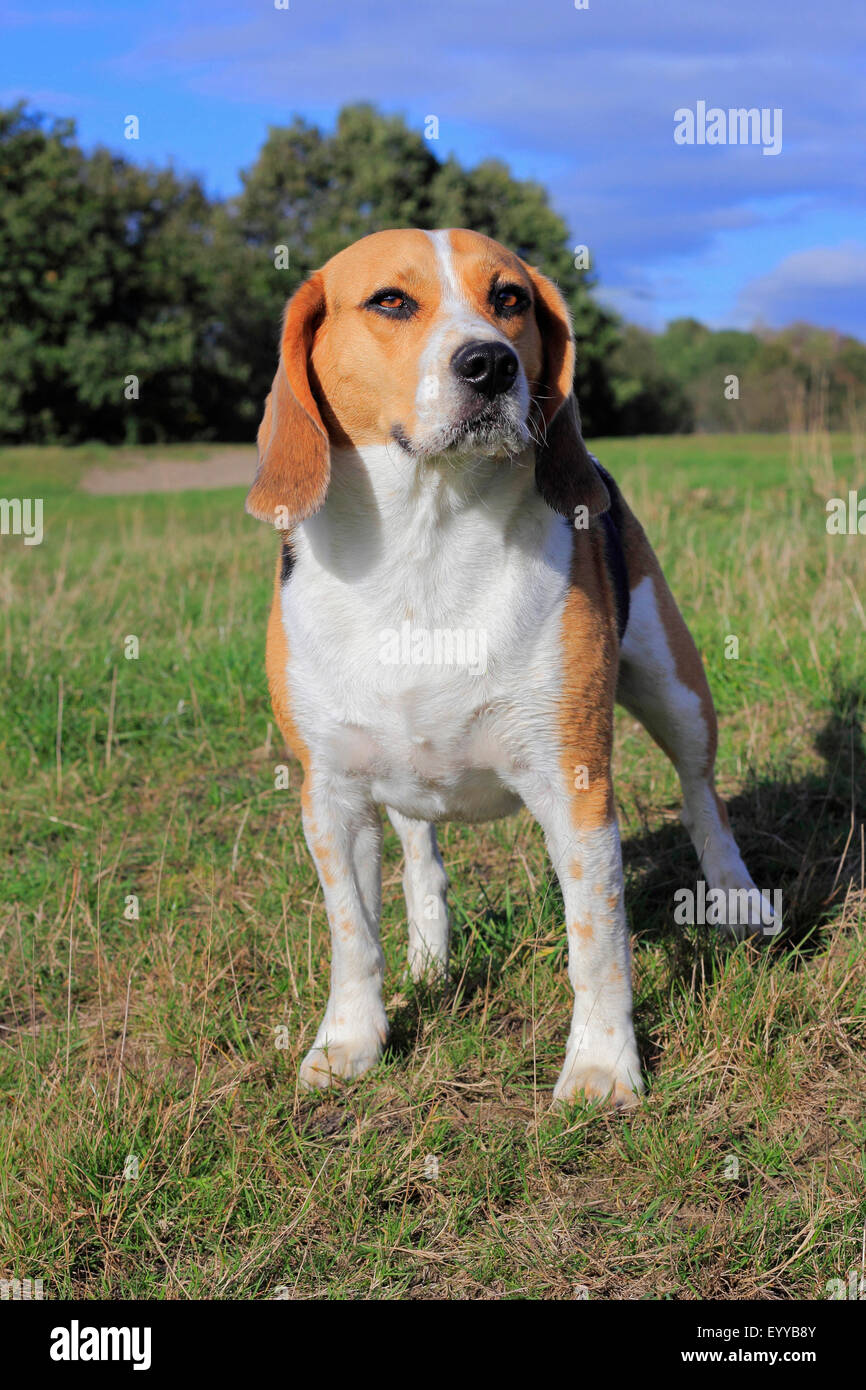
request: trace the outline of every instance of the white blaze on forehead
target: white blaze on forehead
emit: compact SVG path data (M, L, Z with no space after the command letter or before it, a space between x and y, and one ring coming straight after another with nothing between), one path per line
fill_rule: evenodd
M434 250L442 295L439 316L432 328L420 358L416 405L419 419L441 417L443 410L448 410L448 395L454 388L449 378L448 367L452 353L461 342L473 340L508 341L478 310L465 290L458 274L449 230L426 231Z
M439 230L426 233L433 245L436 257L440 281L443 291L443 303L451 307L455 305L468 306L469 302L461 286L454 263L453 251L448 230Z

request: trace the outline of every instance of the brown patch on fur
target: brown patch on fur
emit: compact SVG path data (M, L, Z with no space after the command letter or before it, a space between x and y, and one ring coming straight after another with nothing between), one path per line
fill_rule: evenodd
M281 614L280 602L282 555L278 552L274 590L268 621L266 644L266 670L272 707L276 721L287 747L299 761L305 774L301 792L302 814L314 835L315 829L310 793L310 772L311 762L309 750L300 735L295 723L287 681L289 649Z
M618 657L614 603L603 551L603 536L595 529L574 531L570 583L562 616L563 679L558 719L562 751L561 766L570 795L571 819L576 829L593 829L609 823L615 817L610 764L613 728L613 709ZM582 790L573 790L573 768L578 765L587 767L589 786Z
M599 1068L592 1068L582 1074L578 1088L590 1100L606 1100L617 1111L626 1111L635 1108L639 1102L639 1098L630 1088L618 1081L612 1085L608 1076Z
M411 438L416 425L416 401L420 359L437 318L442 296L435 250L427 234L416 229L379 232L361 239L331 259L322 270L326 311L313 345L310 377L332 443L343 447L386 443L396 425ZM364 306L376 291L387 288L402 290L418 303L418 313L408 319L391 319Z
M336 926L344 937L349 937L355 935L355 926L350 917L344 912L339 912L336 918Z
M492 239L482 234L464 229L452 229L449 234L449 242L454 259L454 268L464 293L474 309L489 320L512 344L519 356L531 388L540 384L544 357L542 338L537 318L532 309L511 318L502 318L494 313L490 298L492 287L509 283L520 285L533 301L534 293L532 273L520 258Z
M316 838L311 840L310 848L320 877L324 885L331 887L336 881L336 876L332 864L332 854L331 847L327 839Z
M579 881L583 876L583 867L581 862L577 859L573 859L569 868L569 874L572 879Z
M330 476L330 454L327 433L309 384L309 360L316 329L325 311L324 286L320 272L315 274L297 291L288 304L283 325L280 359L258 432L259 467L255 480L246 500L246 511L259 519L276 523L280 507L286 510L284 521L288 526L313 514L323 503Z
M568 925L568 931L575 934L580 941L587 943L593 939L594 935L594 929L591 923L582 924L573 922Z

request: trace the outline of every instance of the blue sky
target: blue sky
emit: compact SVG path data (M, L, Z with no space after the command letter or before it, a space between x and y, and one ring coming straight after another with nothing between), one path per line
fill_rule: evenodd
M866 9L855 0L591 0L579 11L572 0L293 0L279 11L271 0L82 1L76 9L31 7L23 0L1 9L0 102L25 97L45 112L75 116L84 145L106 144L137 160L167 161L201 176L211 194L236 192L239 170L252 164L269 125L285 123L296 113L328 127L343 103L366 98L421 128L428 115L439 117L438 155L454 152L467 165L491 155L546 184L574 239L590 247L600 295L628 318L655 328L684 313L716 326L782 325L803 318L866 338ZM676 145L673 112L700 102L715 107L781 108L783 139L779 155L766 157L759 146ZM132 112L141 118L140 141L123 140L123 119Z

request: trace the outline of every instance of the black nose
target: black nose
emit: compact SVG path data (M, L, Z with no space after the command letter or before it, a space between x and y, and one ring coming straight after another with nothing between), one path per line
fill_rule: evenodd
M518 358L510 347L500 342L492 341L476 341L464 345L456 351L451 360L451 365L456 374L480 394L490 399L508 390L515 380L518 369Z

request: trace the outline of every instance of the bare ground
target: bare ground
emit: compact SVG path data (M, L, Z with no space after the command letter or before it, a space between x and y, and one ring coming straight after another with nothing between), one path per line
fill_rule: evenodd
M81 489L93 495L112 495L199 490L250 485L255 474L256 448L242 446L235 449L221 450L200 461L192 462L168 458L140 460L125 468L95 466L86 473L81 482Z

